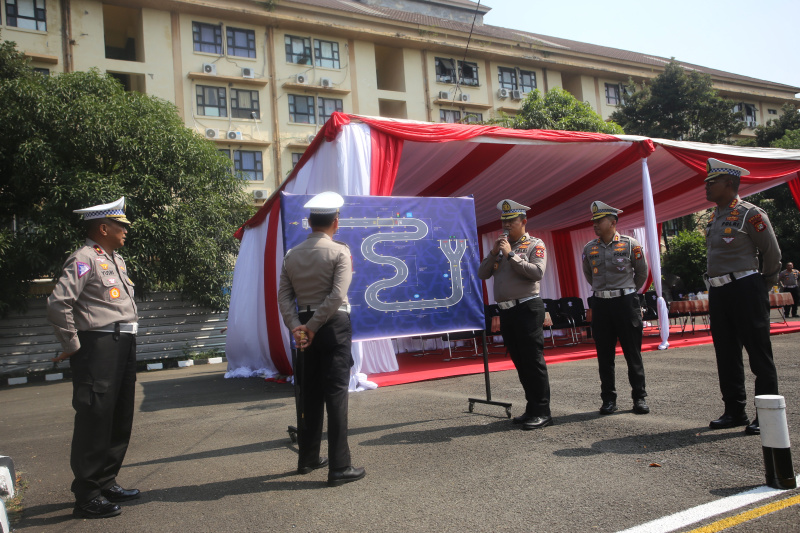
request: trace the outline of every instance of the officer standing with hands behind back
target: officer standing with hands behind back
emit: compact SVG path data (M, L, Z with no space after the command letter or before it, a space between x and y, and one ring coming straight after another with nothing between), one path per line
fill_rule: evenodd
M645 377L641 352L643 323L638 291L646 281L648 274L648 267L641 245L633 238L616 232L618 214L623 211L596 200L591 205L592 218L595 234L599 237L585 244L583 252L583 274L593 290L592 308L592 330L595 340L601 385L602 404L600 414L607 415L617 411L615 381L615 351L618 338L628 367L628 378L632 388L633 410L635 414L647 414L650 410L646 402Z
M300 365L304 369L299 385L303 388L300 412L304 414L305 424L299 424L298 441L298 474L306 474L329 465L328 485L335 486L361 479L365 476L365 468L352 466L348 438L348 402L350 371L352 365L350 307L347 294L352 278L352 260L347 244L332 240L339 227L339 210L345 200L336 192L324 192L313 197L304 207L310 210L308 221L312 231L305 241L286 252L281 272L278 298L280 311L285 324L291 331L304 360ZM320 456L321 439L325 407L328 414L328 445L330 460Z
M705 180L706 199L716 204L706 227L707 265L706 283L709 287L709 310L711 331L715 350L719 379L725 410L721 417L710 422L710 429L721 429L746 425L745 433L753 435L760 434L758 419L750 423L745 411L746 399L742 346L747 350L751 369L755 376L755 395L778 395L777 373L774 363L770 337L769 304L768 288L776 282L781 266L781 252L774 232L766 213L755 205L741 200L738 195L741 176L750 175L746 169L712 158L707 160L707 176ZM763 263L759 273L759 254Z
M502 337L518 373L527 401L525 413L513 419L514 424L521 424L524 430L539 429L553 424L550 408L550 389L548 373L543 353L544 345L543 333L544 305L539 295L540 282L544 275L546 266L546 251L543 241L526 233L526 213L530 208L507 198L496 205L501 214L503 232L479 267L478 274L480 279L494 278L494 296L499 308Z
M117 516L122 512L118 503L140 497L137 489L122 489L116 481L129 444L133 424L136 371L136 335L138 328L137 308L134 299L134 285L128 276L125 263L116 250L124 245L130 222L125 215L125 199L76 211L86 220L88 237L84 245L71 255L64 264L62 274L47 302L47 317L64 352L53 361L69 358L73 379L73 406L76 411L70 461L74 477L71 489L77 499L72 515L77 518L103 518Z

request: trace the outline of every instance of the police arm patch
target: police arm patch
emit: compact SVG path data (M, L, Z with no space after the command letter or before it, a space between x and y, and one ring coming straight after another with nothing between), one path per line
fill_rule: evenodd
M91 271L91 265L83 262L76 262L78 276L79 280L81 278L89 272Z
M534 253L535 257L540 258L544 258L545 254L545 249L544 245L537 245L534 250Z
M748 221L753 225L757 232L765 231L766 227L765 223L763 222L762 215L759 213L748 219Z

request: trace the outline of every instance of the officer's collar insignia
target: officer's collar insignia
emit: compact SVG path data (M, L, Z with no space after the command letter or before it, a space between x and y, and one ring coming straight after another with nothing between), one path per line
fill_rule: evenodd
M739 202L739 198L737 197L738 198L734 198L728 207L731 208L735 208L736 206Z
M91 270L91 266L89 264L81 262L77 262L78 278L81 278Z
M104 252L100 246L98 245L94 245L93 248L96 253L100 255L104 254Z

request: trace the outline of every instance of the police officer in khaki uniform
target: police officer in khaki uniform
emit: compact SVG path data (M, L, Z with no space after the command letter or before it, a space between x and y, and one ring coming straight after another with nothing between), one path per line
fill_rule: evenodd
M526 212L531 208L507 199L498 203L503 231L487 257L479 264L478 275L480 279L494 278L494 296L499 308L502 337L517 370L527 401L525 413L513 419L514 424L521 424L524 430L539 429L553 424L550 408L550 389L548 373L543 353L544 345L543 334L544 306L539 294L540 286L546 267L546 250L543 241L526 233Z
M137 309L134 300L134 285L128 276L125 262L116 250L124 245L130 222L125 215L125 200L123 196L118 201L75 211L86 220L88 237L84 245L70 256L64 264L62 274L47 302L47 318L52 324L63 351L54 361L69 358L73 377L73 406L76 411L70 463L75 478L71 488L77 500L72 514L77 518L103 518L119 515L122 511L117 503L140 497L138 489L122 489L116 481L128 447L133 423L136 362Z
M602 404L600 414L607 415L617 411L615 381L615 350L618 339L627 363L629 381L632 388L633 410L635 414L647 414L650 410L644 399L647 395L641 350L643 324L638 291L646 281L648 274L648 267L641 245L633 238L616 232L618 214L623 212L600 201L591 203L592 220L597 238L587 243L583 251L583 273L594 292L591 300L592 318L592 332L595 340L601 385Z
M346 244L332 239L339 226L339 209L345 201L336 192L324 192L313 197L304 207L310 209L309 222L312 232L305 241L287 252L282 265L279 289L279 306L285 324L291 331L302 358L301 394L305 424L300 424L298 435L298 474L306 474L329 465L328 484L333 487L365 477L365 468L352 466L347 436L348 430L348 389L352 364L350 308L347 294L352 278L352 263L350 250ZM328 444L330 460L320 455L324 408L328 411Z
M749 174L746 169L711 158L707 160L706 198L717 205L706 226L707 266L706 282L709 287L709 306L711 330L716 356L719 379L725 410L720 418L709 423L712 430L746 425L746 434L760 434L757 418L750 424L745 411L746 399L742 346L747 350L751 369L755 376L755 395L778 394L777 372L774 364L770 336L768 287L773 286L779 275L781 253L772 227L766 213L755 205L741 200L738 195L740 177ZM759 274L759 254L762 260L762 269Z
M786 264L786 269L780 272L778 281L781 292L787 292L792 294L793 300L793 305L784 306L784 316L787 317L791 314L792 317L797 317L798 301L800 297L800 290L798 290L798 283L800 279L800 271L794 269L794 265L791 261Z

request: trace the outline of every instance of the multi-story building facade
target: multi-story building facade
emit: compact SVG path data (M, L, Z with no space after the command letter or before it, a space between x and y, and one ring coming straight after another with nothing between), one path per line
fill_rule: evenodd
M607 118L622 100L628 79L645 80L659 75L668 59L487 25L482 16L491 9L466 0L2 0L2 39L15 41L38 71L54 73L97 68L117 78L129 90L139 91L174 102L186 125L218 145L247 180L255 199L265 199L286 177L320 127L334 111L436 122L487 119L502 113L515 114L529 90L563 88ZM735 101L745 118L744 136L753 135L753 127L779 115L784 102L795 102L799 88L692 65L683 66L710 74L720 94Z

